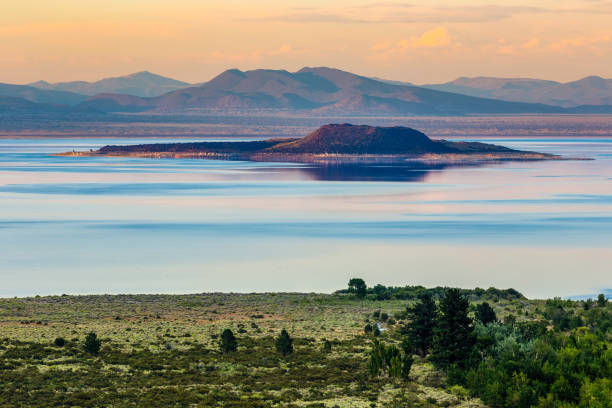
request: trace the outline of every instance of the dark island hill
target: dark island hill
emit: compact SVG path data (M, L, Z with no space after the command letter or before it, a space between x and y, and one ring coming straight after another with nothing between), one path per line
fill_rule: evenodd
M406 127L377 127L362 125L340 124L332 124L322 126L304 138L279 139L245 142L207 142L148 144L121 146L112 145L103 147L96 151L84 153L68 153L64 155L91 156L101 155L108 156L154 157L165 158L193 158L296 161L303 162L325 160L430 160L434 161L489 160L533 160L554 159L559 157L553 155L515 150L501 146L476 142L454 142L443 140L433 140L420 131Z

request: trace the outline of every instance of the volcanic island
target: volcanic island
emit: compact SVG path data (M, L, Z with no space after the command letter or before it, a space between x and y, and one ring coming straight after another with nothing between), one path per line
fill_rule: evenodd
M420 131L403 126L384 127L344 124L329 124L322 126L303 138L280 138L254 141L245 141L156 143L132 145L109 145L96 150L81 152L73 151L59 154L63 156L97 156L159 158L191 158L225 160L244 160L249 161L315 163L343 162L400 162L413 161L447 163L519 160L553 160L564 159L559 155L517 150L497 145L478 142L451 141L440 139L432 139Z

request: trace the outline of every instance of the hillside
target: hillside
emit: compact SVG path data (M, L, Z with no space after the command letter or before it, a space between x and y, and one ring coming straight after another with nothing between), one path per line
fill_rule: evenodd
M78 81L54 83L50 83L45 81L40 81L29 84L30 86L46 90L63 91L67 91L90 96L106 93L121 94L143 97L153 97L190 86L188 83L158 75L147 71L145 71L118 77L107 78L94 82Z
M562 108L537 104L528 104L494 100L438 91L415 86L391 84L332 68L321 67L317 68L305 68L293 73L283 70L262 70L242 71L235 69L226 71L203 85L178 90L157 97L126 101L118 94L97 95L84 103L97 108L108 105L114 111L203 112L238 112L285 111L324 115L430 115L498 114L543 113L565 113Z
M503 78L481 77L469 78L463 77L444 84L422 85L426 88L441 91L458 93L476 97L491 98L502 100L529 103L539 103L563 107L575 107L583 105L612 105L612 79L607 79L595 76L590 76L579 80L565 83L544 80L524 78Z
M284 143L278 144L267 149L269 151L288 153L333 154L404 154L427 153L450 153L453 149L431 139L417 130L405 127L378 127L362 125L358 126L347 124L331 124L322 126L304 138Z

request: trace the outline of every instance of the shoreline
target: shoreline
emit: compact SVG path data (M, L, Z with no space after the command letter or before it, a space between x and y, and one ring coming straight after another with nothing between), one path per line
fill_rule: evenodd
M409 155L335 154L302 154L280 153L256 153L252 154L205 152L162 152L114 153L82 152L75 151L52 154L56 156L71 157L118 157L157 159L190 159L213 160L227 160L261 162L287 162L313 164L397 164L414 162L423 163L435 163L464 164L488 162L523 161L566 160L595 160L591 158L567 157L549 154L528 152L496 153L475 153L471 154L445 153L440 154L432 153Z

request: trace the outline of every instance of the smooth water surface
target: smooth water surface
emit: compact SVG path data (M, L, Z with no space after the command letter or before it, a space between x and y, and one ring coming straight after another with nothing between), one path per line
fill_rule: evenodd
M349 277L362 276L368 283L440 285L513 287L532 297L589 293L612 284L612 138L482 139L481 141L527 150L596 158L592 161L516 162L475 167L421 166L315 166L291 164L195 160L65 157L49 155L58 151L94 149L106 144L163 142L168 140L86 139L0 139L0 296L73 293L184 293L218 291L332 291L345 286Z

